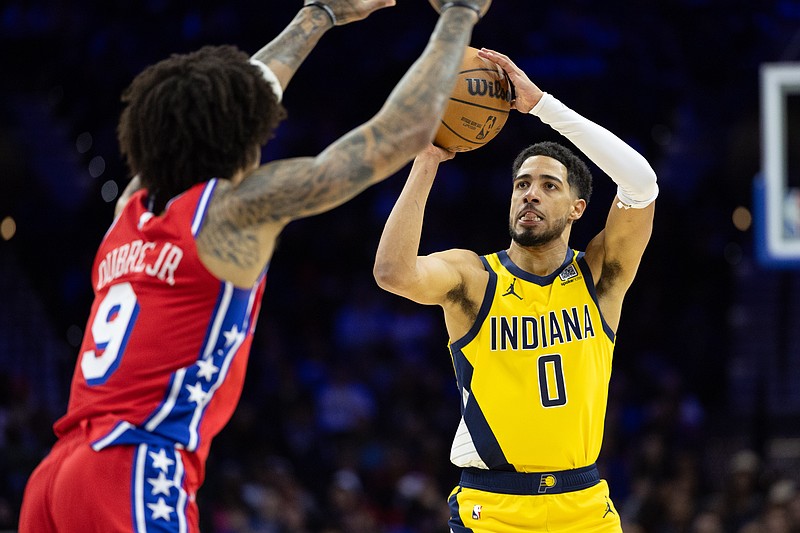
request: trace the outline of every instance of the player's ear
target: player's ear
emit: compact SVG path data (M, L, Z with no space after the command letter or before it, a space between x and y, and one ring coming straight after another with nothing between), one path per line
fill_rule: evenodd
M569 217L570 220L574 221L579 219L583 214L587 206L587 202L583 199L578 199L573 202L571 211Z

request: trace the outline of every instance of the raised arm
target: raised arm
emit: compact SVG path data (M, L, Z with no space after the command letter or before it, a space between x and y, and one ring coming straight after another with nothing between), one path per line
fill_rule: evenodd
M443 302L447 293L459 283L459 274L439 255L419 257L418 253L426 203L440 162L453 158L454 154L429 144L415 159L405 184L387 220L378 245L373 273L378 285L385 290L423 304L439 304Z
M613 133L575 112L537 86L506 56L492 50L483 49L478 55L496 63L507 72L515 88L516 99L513 105L520 112L533 114L568 139L617 184L618 189L603 230L591 241L585 252L596 283L602 309L609 324L616 328L624 294L632 283L651 235L654 215L654 202L658 194L655 172L645 158Z
M205 250L204 259L217 275L240 284L251 283L272 255L276 237L289 221L329 210L347 201L371 185L391 176L431 142L437 129L475 23L488 8L492 0L473 0L447 3L433 0L440 5L441 14L425 50L400 81L377 114L370 120L346 134L316 156L275 161L261 166L250 173L236 186L221 184L209 210L209 220L200 235L200 246Z
M422 256L418 255L426 202L440 162L453 158L453 154L431 144L415 158L407 180L387 220L378 245L373 272L377 284L385 290L421 304L438 305L443 308L447 329L451 338L460 338L466 333L475 321L488 276L477 254L469 250L453 249Z
M316 157L277 161L264 165L248 176L234 192L237 206L237 225L254 226L286 223L291 220L324 212L347 201L371 185L388 177L407 163L432 140L438 126L474 25L478 18L475 10L456 5L443 11L424 52L400 81L377 114L367 122L351 131L325 149ZM482 4L489 0L474 0Z
M284 91L299 67L319 41L323 34L335 25L342 25L365 18L378 9L395 5L395 0L330 0L320 1L306 0L303 7L287 27L275 38L251 57L266 64L276 76Z

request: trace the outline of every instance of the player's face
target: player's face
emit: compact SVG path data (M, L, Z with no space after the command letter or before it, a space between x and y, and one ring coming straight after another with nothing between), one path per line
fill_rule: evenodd
M576 201L571 193L567 179L567 169L562 163L548 156L538 155L529 158L522 164L514 180L509 222L509 231L513 240L523 246L535 246L547 243L560 237L569 223L580 215L575 216L576 208L580 209L583 204Z

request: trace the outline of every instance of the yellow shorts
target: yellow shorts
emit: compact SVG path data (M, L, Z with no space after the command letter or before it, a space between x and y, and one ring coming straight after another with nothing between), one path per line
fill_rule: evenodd
M609 496L608 485L603 479L592 486L579 490L554 494L510 494L460 486L453 490L448 500L451 511L449 524L451 533L622 533L619 515Z

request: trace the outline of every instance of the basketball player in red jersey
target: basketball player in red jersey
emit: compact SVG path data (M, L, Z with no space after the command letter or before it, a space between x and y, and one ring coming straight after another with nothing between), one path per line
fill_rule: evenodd
M441 16L424 51L373 118L341 137L317 156L275 161L259 166L261 149L285 114L279 99L298 67L328 29L367 17L374 11L394 4L393 0L307 0L286 29L251 58L232 46L206 47L187 55L175 55L144 70L123 94L124 107L118 129L119 144L134 177L118 204L115 219L100 245L91 273L95 296L74 373L67 412L54 426L59 441L30 477L24 494L19 531L25 533L197 532L199 521L195 495L202 483L211 440L228 421L239 399L269 261L279 234L290 221L330 210L400 169L433 139L475 22L487 11L492 0L430 1Z

